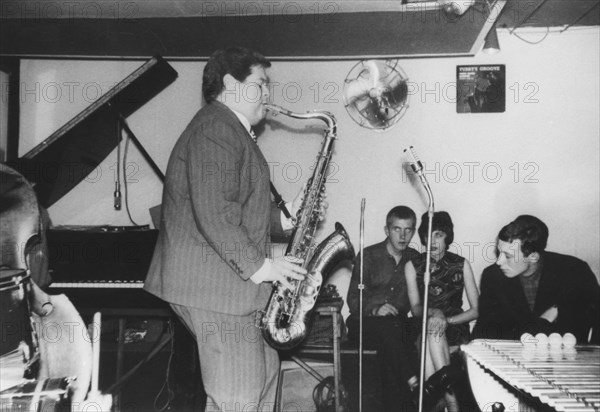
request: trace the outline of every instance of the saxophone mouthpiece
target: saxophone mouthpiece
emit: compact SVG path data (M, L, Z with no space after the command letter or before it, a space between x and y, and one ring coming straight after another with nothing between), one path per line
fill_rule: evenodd
M278 106L272 104L266 103L264 103L265 109L269 112L274 116L276 116L282 112L284 110Z

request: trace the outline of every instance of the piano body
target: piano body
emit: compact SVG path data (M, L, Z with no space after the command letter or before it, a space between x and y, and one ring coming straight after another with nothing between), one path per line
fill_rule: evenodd
M162 178L162 173L123 121L176 79L177 73L160 55L150 59L51 135L11 165L33 184L40 205L47 208L54 204L88 176L117 146L122 138L117 131L121 124L155 172ZM146 226L104 226L61 226L50 228L47 232L49 266L51 281L48 291L53 294L65 293L82 313L92 312L100 309L150 309L154 306L163 306L162 302L141 290L150 261L158 232ZM80 203L85 207L85 200Z

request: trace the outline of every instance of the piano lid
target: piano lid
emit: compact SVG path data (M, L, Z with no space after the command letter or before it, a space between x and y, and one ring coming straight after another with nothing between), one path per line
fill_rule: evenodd
M63 197L95 169L115 148L121 139L117 129L120 115L126 118L164 89L177 78L177 72L159 55L149 60L59 129L15 162L14 167L33 184L40 204L47 208Z

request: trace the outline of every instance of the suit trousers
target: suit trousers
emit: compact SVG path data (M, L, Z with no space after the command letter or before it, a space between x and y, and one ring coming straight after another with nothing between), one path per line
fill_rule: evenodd
M272 412L274 406L280 362L277 351L269 346L264 340L259 329L254 326L254 315L240 316L225 314L194 308L171 304L172 308L196 339L198 349L202 379L207 397L206 412L226 412L230 411L245 412Z
M414 376L418 377L419 371L419 356L415 342L418 335L418 328L413 319L402 315L397 316L369 316L363 318L363 345L365 349L377 349L377 358L382 384L382 391L384 408L386 412L396 411L407 412L415 409L411 401L411 394L407 381ZM347 323L349 330L349 339L354 342L358 342L359 336L359 321L357 317L349 316Z

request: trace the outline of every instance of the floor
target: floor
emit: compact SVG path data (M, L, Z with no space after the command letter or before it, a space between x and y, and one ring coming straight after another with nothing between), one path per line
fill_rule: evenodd
M174 381L173 377L167 382L167 373L169 358L169 353L165 351L160 353L141 367L122 389L119 401L120 411L124 412L169 411L191 411L202 410L204 399L200 383L195 391L198 396L175 396L176 391L184 391L195 392L189 389L194 387L193 376L189 375L190 381L181 384ZM318 385L318 381L296 365L294 370L283 375L282 384L286 385L282 401L283 411L306 412L315 411L312 395L314 388ZM381 412L379 381L374 365L374 359L366 359L363 368L363 412ZM358 411L358 360L343 356L342 362L344 387L347 395L348 404L351 409L347 412ZM101 387L107 388L114 379L115 367L109 364L116 362L116 355L104 355L103 370L104 379L101 379ZM141 353L127 352L125 358L125 370L133 366L144 357ZM315 368L318 373L324 374L332 369L328 367Z
M132 377L122 387L115 411L128 412L176 411L201 411L205 400L201 384L195 370L197 360L195 354L194 343L185 331L178 330L179 340L175 339L175 345L167 344L151 359L143 364ZM312 398L313 390L318 383L315 378L296 366L293 375L284 375L280 382L284 387L283 411L306 412L316 410ZM374 355L366 355L363 362L362 412L380 412L382 409L380 400L381 392L376 360ZM359 412L358 355L342 355L343 382L349 406L347 412ZM117 357L114 345L106 344L101 354L101 365L100 388L104 391L115 382ZM127 371L145 358L156 342L142 342L126 343L123 359L123 371ZM474 403L463 403L465 412L480 412ZM114 342L115 334L109 330L102 339ZM156 332L159 327L153 327L154 340L159 341L160 334ZM326 375L331 369L326 367L318 372Z

